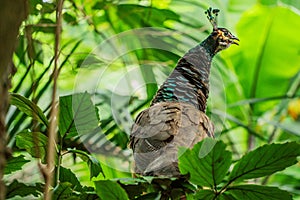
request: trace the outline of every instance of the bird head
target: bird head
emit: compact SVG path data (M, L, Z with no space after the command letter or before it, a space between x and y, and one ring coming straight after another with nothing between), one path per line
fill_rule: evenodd
M214 39L216 42L216 50L214 51L218 52L227 48L232 44L238 45L237 41L239 41L239 39L235 36L228 30L225 28L218 28L218 29L213 31L211 34Z
M227 48L232 44L238 45L238 43L239 39L231 33L228 29L224 28L218 28L217 23L217 17L220 10L216 9L209 8L205 13L206 14L208 19L212 25L213 27L213 32L211 33L211 37L212 35L214 41L216 41L215 52L213 53L216 53Z

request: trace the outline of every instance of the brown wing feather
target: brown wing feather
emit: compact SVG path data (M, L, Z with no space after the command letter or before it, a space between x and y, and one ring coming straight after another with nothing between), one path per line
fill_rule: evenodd
M154 105L140 113L136 119L134 126L133 124L130 140L130 147L133 149L135 162L135 169L136 173L144 175L165 176L177 176L179 175L177 155L178 147L182 146L190 148L207 136L213 137L213 126L208 117L202 112L198 110L193 106L189 104L176 102L161 102Z

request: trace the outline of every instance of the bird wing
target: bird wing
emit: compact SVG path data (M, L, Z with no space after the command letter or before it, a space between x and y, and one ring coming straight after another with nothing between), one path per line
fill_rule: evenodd
M132 128L130 139L130 146L133 150L134 154L136 169L136 173L140 173L144 175L148 174L155 175L168 175L168 173L172 174L174 170L179 173L177 165L177 156L178 147L182 146L190 148L207 136L213 137L213 125L205 114L189 104L176 102L160 102L141 112L138 116ZM162 174L156 174L158 173L164 173Z

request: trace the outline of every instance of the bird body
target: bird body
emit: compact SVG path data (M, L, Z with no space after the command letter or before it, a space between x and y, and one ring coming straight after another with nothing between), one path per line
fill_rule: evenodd
M189 50L178 62L174 70L160 88L153 100L150 107L139 114L136 119L131 131L130 140L130 146L133 150L135 163L135 173L145 175L175 177L180 177L178 166L178 148L181 146L191 148L197 143L207 137L213 137L214 133L213 124L205 114L206 108L206 103L209 92L209 77L212 60L215 54L224 49L228 48L231 44L235 44L238 39L234 36L225 28L217 28L215 18L212 16L211 11L217 16L218 10L207 9L208 17L213 26L213 31L205 40L195 47Z
M213 136L213 125L207 116L203 112L198 110L192 105L187 103L173 102L160 102L141 112L138 116L132 129L131 138L131 147L134 148L135 169L135 173L139 174L155 176L180 176L177 164L177 159L178 155L177 152L179 146L189 147L193 146L207 136Z

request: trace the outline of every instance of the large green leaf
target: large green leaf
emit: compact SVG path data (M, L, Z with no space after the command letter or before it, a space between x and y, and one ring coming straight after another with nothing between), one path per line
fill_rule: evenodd
M198 199L213 200L215 198L215 194L214 191L210 190L201 190L197 192L194 197L196 198L194 199Z
M211 190L201 190L199 191L195 194L193 199L197 200L201 199L206 200L239 200L235 198L230 194L222 193L220 193L218 194Z
M10 96L10 104L16 106L16 107L27 115L40 122L47 126L48 126L48 121L41 109L34 103L28 99L20 95L15 93L11 93Z
M93 179L91 178L96 177L101 173L102 173L104 177L104 174L100 163L96 158L89 154L84 151L73 149L68 149L68 151L72 153L76 153L78 155L85 161L86 161L90 169L90 179Z
M82 191L82 186L74 173L69 169L65 168L61 166L60 165L59 176L59 180L61 183L66 182L68 182L72 184L70 187L74 190L78 191Z
M124 188L127 193L129 197L129 199L134 199L134 198L143 194L148 191L147 190L147 189L150 185L150 183L149 183L145 180L137 178L118 178L113 180L116 181ZM146 197L144 196L141 196L141 198L144 197L146 200ZM155 197L152 197L152 199L155 199Z
M47 147L48 141L48 137L43 134L39 132L34 132L25 131L18 133L16 136L16 144L19 149L24 149L32 156L37 158L41 158L44 163L45 160Z
M266 176L278 171L280 171L296 163L297 163L297 156L300 156L300 145L295 142L288 142L290 143L265 145L256 149L256 150L250 152L244 156L237 162L232 171L230 175L230 181L248 179Z
M272 187L256 185L241 185L237 186L231 187L224 193L228 193L235 197L236 199L251 200L260 200L264 199L269 200L291 200L292 198L291 194L290 194L286 191L280 190L280 189L276 187Z
M190 175L190 181L198 185L203 186L208 186L214 188L221 183L227 172L231 164L232 157L232 153L226 150L226 145L221 141L216 141L211 138L207 138L194 146L192 150L188 149L181 149L180 151L184 150L185 151L179 158L179 167L180 171L184 174L189 173Z
M77 198L72 198L73 194L72 185L72 183L67 182L63 182L61 183L60 183L54 188L53 193L52 199L54 200L58 200L75 199L79 199Z
M117 183L109 180L103 180L99 181L96 181L95 184L96 188L96 192L101 199L127 200L129 199L127 194L123 188Z
M287 4L289 6L294 6L296 8L300 9L300 2L297 0L260 0L258 1L265 5L275 6L279 4L279 3L282 4Z
M143 26L148 26L150 25L154 27L160 27L164 25L164 21L169 20L179 20L179 16L174 12L170 10L164 9L159 9L152 7L148 7L139 5L129 4L120 4L118 7L117 13L120 19L121 19L132 28L137 28Z
M230 194L224 193L222 193L218 196L217 200L240 200L235 198Z
M96 193L94 188L92 187L85 187L87 186L83 187L83 190L80 195L79 199L90 200L94 200L99 199L97 194Z
M98 126L98 121L99 117L95 107L92 102L89 93L79 93L76 94L60 97L59 102L59 110L60 108L59 117L59 129L61 136L65 137L67 134L67 137L73 137L77 135L81 135L89 133L93 130Z
M13 157L12 157L8 159L5 167L4 174L9 174L18 170L22 169L22 166L27 163L31 161L30 160L26 160L23 155L19 155L21 156Z
M300 15L289 8L281 6L264 6L259 3L243 15L237 27L238 36L240 40L240 45L232 55L233 66L234 66L238 75L246 97L255 98L260 98L272 96L277 96L285 94L289 84L290 79L300 70L299 59L299 53L300 39L298 36L300 33ZM270 101L268 102L259 104L259 110L269 108L275 104ZM278 83L275 88L274 83Z
M40 196L42 194L43 190L43 188L41 184L39 183L34 184L36 185L29 185L22 183L21 183L16 180L15 179L12 183L7 186L6 196L6 200L7 199L17 196L26 197L24 196L32 195L36 197Z

